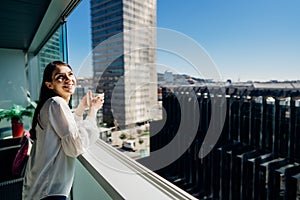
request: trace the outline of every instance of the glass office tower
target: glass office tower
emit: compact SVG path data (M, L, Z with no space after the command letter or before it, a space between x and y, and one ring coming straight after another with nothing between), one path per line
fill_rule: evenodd
M151 110L157 103L157 85L156 60L156 34L155 30L156 22L156 0L91 0L91 15L93 58L93 65L94 81L96 92L105 92L105 103L103 109L103 120L109 126L115 126L116 124L121 128L125 128L132 127L137 124L148 122L151 118Z

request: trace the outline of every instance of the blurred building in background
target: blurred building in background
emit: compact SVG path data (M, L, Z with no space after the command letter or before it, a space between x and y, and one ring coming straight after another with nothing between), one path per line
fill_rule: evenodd
M156 34L154 30L149 27L156 27L156 0L147 0L143 1L137 0L114 0L110 1L102 0L91 0L91 15L92 37L94 85L96 85L96 92L105 92L105 103L103 109L103 120L109 126L114 126L114 122L118 124L120 128L134 127L137 124L142 124L150 120L149 110L152 106L157 104L157 86L156 57L156 52L155 48L156 42Z

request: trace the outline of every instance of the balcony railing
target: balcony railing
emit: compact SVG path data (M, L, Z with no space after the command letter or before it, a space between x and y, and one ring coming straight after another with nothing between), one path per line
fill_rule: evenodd
M78 158L79 162L77 162L74 184L70 198L74 200L89 199L150 199L196 199L185 191L172 184L127 156L108 144L101 140L98 140L96 144L89 149L88 152Z
M69 200L79 200L86 199L91 200L102 199L107 200L111 199L115 200L122 199L181 199L197 199L176 186L172 184L137 162L103 141L99 139L96 144L89 149L88 152L80 156L76 164L75 178ZM22 178L6 180L0 183L0 200L17 200L21 198L22 186Z

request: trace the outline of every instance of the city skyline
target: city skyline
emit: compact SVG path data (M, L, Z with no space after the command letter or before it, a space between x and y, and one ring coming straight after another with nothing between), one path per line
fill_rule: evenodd
M223 80L230 79L234 81L246 81L251 80L256 81L283 80L300 80L300 74L295 73L300 66L300 60L298 55L300 51L300 25L297 20L300 16L300 2L290 0L287 2L259 1L257 0L249 2L232 1L231 3L218 1L219 2L201 1L192 0L188 3L179 1L157 0L157 27L170 29L183 34L188 38L198 43L207 53L215 64ZM91 51L89 1L83 0L81 3L71 15L68 20L69 52L69 61L79 76L84 70L78 68ZM170 60L165 60L158 54L158 64L162 63L177 68Z

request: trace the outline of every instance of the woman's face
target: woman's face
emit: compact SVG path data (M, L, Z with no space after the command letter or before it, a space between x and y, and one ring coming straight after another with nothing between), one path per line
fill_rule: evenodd
M76 80L74 75L72 71L68 66L60 65L56 67L56 68L52 73L52 82L46 82L47 87L52 90L67 101L68 103L69 101L71 96L74 92L76 87Z

